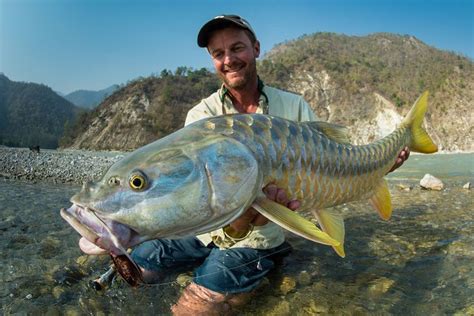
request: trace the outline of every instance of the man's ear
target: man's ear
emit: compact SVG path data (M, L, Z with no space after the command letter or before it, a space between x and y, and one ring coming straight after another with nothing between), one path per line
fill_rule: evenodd
M254 46L255 58L258 58L260 54L260 42L257 40L256 39Z

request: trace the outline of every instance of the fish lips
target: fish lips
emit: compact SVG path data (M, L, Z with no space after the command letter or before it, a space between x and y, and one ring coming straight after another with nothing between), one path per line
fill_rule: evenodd
M127 253L126 249L140 243L139 235L132 229L125 225L103 217L96 211L87 207L76 204L73 204L69 209L62 208L60 211L61 216L82 236L91 243L114 255L121 255Z

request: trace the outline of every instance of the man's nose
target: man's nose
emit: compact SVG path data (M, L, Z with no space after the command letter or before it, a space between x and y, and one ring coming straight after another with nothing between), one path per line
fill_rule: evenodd
M235 59L235 55L234 53L229 51L230 52L226 52L224 58L224 64L231 64Z

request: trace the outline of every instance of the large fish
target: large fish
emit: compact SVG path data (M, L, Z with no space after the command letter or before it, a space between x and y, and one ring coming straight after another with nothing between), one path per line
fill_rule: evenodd
M73 206L67 210L62 209L61 214L88 242L108 251L115 258L120 270L132 269L126 249L147 240L159 238L176 238L208 232L228 225L251 206L280 226L310 240L332 246L340 256L344 256L344 224L341 216L328 208L332 206L370 196L370 200L383 219L388 220L392 209L387 184L383 177L393 165L400 151L407 145L413 152L434 153L438 149L421 125L427 106L428 93L424 92L397 129L385 138L368 145L358 146L349 144L345 128L324 122L294 122L273 116L254 114L236 114L203 119L159 140L138 149L113 165L99 182L84 184L82 191L72 197ZM299 200L301 204L296 213L266 198L261 189L271 183L286 190L289 199ZM298 215L302 211L312 211L320 227Z

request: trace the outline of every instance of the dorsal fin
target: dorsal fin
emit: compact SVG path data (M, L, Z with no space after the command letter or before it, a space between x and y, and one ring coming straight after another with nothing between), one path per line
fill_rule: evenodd
M339 143L345 144L349 144L350 142L348 130L345 126L335 124L321 121L312 121L308 122L304 122L313 128L316 129L325 135L330 139Z

